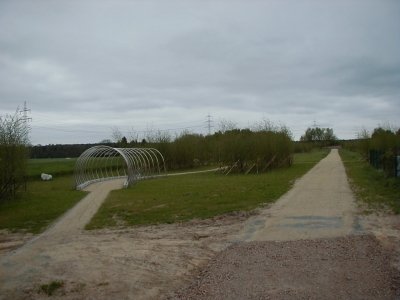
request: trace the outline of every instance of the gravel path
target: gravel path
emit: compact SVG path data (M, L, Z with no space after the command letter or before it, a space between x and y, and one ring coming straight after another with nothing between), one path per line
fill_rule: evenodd
M259 242L239 243L228 248L217 255L189 286L175 293L170 299L320 299L400 299L398 273L390 264L390 259L388 254L374 237L367 235L325 239L273 242Z
M355 215L356 209L355 200L348 183L346 173L337 150L333 149L329 155L298 181L292 189L270 208L263 210L260 214L249 219L241 232L235 239L235 244L222 252L205 267L188 286L168 296L172 299L358 299L400 299L400 286L398 272L393 268L388 254L373 236L365 235Z

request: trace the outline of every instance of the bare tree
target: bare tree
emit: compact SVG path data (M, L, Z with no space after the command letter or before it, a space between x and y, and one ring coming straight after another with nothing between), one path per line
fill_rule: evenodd
M278 127L271 121L265 118L264 117L261 121L255 122L253 126L252 127L253 131L259 132L261 131L270 132L274 132L278 131Z
M112 132L111 137L112 137L112 141L116 143L119 143L121 140L123 136L123 135L119 128L115 126L111 128Z
M221 119L219 122L218 126L219 130L221 133L225 133L226 131L230 131L238 128L237 125L237 123L233 121L225 119Z
M357 139L370 139L371 137L371 135L368 130L364 127L362 127L360 131L361 132L357 132Z
M2 117L0 115L0 199L6 199L13 198L15 195L17 190L26 182L27 150L27 146L29 142L28 133L28 128L26 125L26 121L19 115L18 110L12 115L6 115Z
M138 143L139 139L139 133L132 127L129 133L129 136L131 143L135 144Z
M172 139L171 135L170 134L167 130L157 130L152 127L149 127L149 125L146 131L145 137L148 143L167 143L171 141Z

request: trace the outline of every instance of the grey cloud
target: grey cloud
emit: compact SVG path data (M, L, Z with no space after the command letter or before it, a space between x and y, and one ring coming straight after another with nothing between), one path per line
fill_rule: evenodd
M144 2L106 1L34 1L1 1L0 9L0 114L12 111L25 100L39 116L40 126L51 127L55 117L61 127L82 122L86 128L107 128L113 124L126 128L133 126L142 128L151 123L155 126L180 121L188 126L201 125L203 121L193 124L192 120L203 120L210 112L216 118L233 118L244 126L255 119L264 117L289 124L298 137L315 119L318 123L339 124L338 136L353 137L352 131L363 122L367 126L385 122L398 122L399 109L400 54L400 4L395 1L380 2L355 0L331 3L308 1L263 2L217 1L204 2L192 1L148 1ZM79 126L74 129L81 140L85 133L78 133ZM41 131L35 129L31 134L39 136ZM36 141L44 143L43 136Z
M359 58L349 62L336 66L324 76L333 76L337 79L335 89L350 94L386 96L395 93L400 93L400 59L397 61L393 61L389 64L381 62L373 58Z

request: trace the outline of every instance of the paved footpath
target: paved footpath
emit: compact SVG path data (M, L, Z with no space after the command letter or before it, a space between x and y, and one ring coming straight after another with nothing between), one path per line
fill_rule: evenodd
M357 224L354 215L356 209L354 197L347 180L345 170L337 149L333 149L329 155L318 163L315 167L295 183L294 187L270 208L265 210L259 215L249 220L242 233L241 239L245 241L269 241L273 240L277 241L335 237L343 236L351 233L357 229Z

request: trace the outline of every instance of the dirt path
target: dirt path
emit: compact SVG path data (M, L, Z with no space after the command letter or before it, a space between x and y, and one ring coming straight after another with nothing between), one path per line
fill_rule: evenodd
M266 241L271 240L276 241L336 237L352 233L360 229L355 217L356 207L354 197L349 185L346 174L337 149L333 149L329 155L319 163L309 172L295 183L293 188L269 209L265 210L259 215L249 220L238 240L251 241Z
M44 232L44 233L40 238L47 236L58 236L76 234L80 232L91 219L97 211L106 198L110 191L122 188L125 181L125 179L117 179L108 181L98 182L88 186L83 190L91 192L65 214L60 220L56 221L54 225Z
M91 192L46 231L27 242L21 247L0 257L0 299L48 299L47 295L40 291L40 286L56 281L63 281L63 287L52 297L64 299L157 299L173 286L180 286L192 270L205 263L217 253L229 245L228 240L233 240L231 234L239 231L242 223L249 215L244 213L239 213L203 221L194 220L184 224L136 227L131 229L87 231L83 230L111 190L121 188L124 180L114 180L92 184L85 189Z
M0 289L3 293L0 293L0 298L10 292L12 293L20 288L22 284L31 282L46 272L46 268L51 264L53 259L45 253L50 249L74 239L91 219L103 202L111 190L122 188L123 180L119 179L95 183L86 188L90 193L85 197L58 220L47 230L29 241L22 247L0 259ZM11 299L7 295L5 299Z
M58 280L64 285L52 297L56 299L157 299L164 298L221 299L221 295L231 299L289 299L294 298L335 299L336 294L327 297L326 292L334 293L337 289L342 289L339 299L391 298L393 294L392 282L395 277L386 248L397 253L400 233L400 221L397 217L386 224L375 224L373 218L361 226L355 216L355 207L337 151L333 151L330 155L299 181L292 190L269 209L264 209L255 215L240 213L216 217L208 220L194 220L189 223L138 227L127 229L87 231L81 230L100 205L109 190L119 187L122 182L108 182L90 186L92 192L48 230L16 250L0 257L0 299L48 299L47 295L40 291L40 286ZM373 236L351 235L364 233L367 229L379 237L380 244ZM381 293L371 294L371 287ZM325 192L331 188L333 193Z

